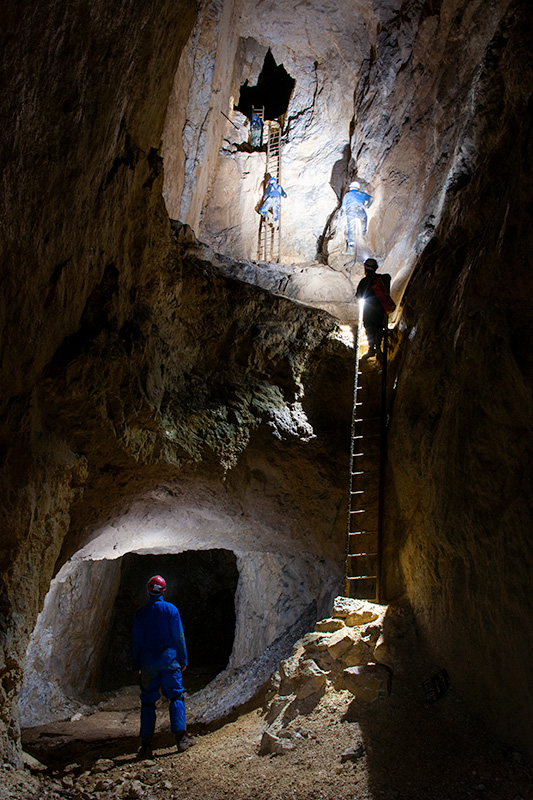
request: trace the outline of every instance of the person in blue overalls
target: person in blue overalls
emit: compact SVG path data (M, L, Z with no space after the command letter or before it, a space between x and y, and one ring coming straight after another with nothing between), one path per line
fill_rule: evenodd
M250 143L252 147L262 147L263 122L257 114L253 113L251 117L250 126Z
M372 196L361 190L360 183L355 181L350 184L348 192L344 196L342 204L342 208L345 212L347 223L347 252L353 251L355 247L355 236L356 220L360 221L361 225L361 235L366 235L368 223L366 208L369 208L372 203Z
M274 225L278 222L281 199L281 197L287 197L287 195L283 188L279 185L275 177L271 177L268 182L264 195L262 204L259 210L259 212L267 222L268 220L268 212L271 211Z
M152 753L152 739L154 734L156 719L156 710L155 705L160 696L160 690L169 701L169 712L171 727L179 752L187 748L187 741L185 733L186 721L183 696L182 673L187 665L187 652L182 623L178 609L172 604L163 600L163 594L166 589L166 582L161 576L157 575L148 580L147 589L150 595L148 603L135 613L133 624L132 651L134 666L140 675L141 699L140 727L141 747L138 754L140 758L149 758Z

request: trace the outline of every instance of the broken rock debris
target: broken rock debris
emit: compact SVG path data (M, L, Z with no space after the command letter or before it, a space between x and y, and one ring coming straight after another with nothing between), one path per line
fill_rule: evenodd
M259 755L280 755L294 748L294 740L297 736L291 725L298 715L310 713L327 691L349 691L356 699L366 703L371 703L387 696L391 689L392 668L382 663L375 663L374 652L378 642L384 652L382 628L386 607L364 601L338 596L333 603L332 617L317 622L314 631L307 634L295 644L291 656L280 663L279 671L273 676L272 693L266 711L267 728L264 732L259 749Z

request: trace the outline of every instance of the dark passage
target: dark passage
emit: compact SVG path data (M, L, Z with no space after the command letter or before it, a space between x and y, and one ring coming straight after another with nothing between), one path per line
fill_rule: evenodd
M106 691L137 683L137 677L132 669L130 650L132 620L135 611L147 601L146 583L153 574L161 574L168 583L164 598L178 606L183 623L189 656L189 666L184 675L184 688L190 692L201 688L226 667L233 645L235 622L234 598L238 580L236 557L230 550L217 549L206 551L189 551L180 554L152 555L127 554L122 558L120 587L116 598L106 657L99 688Z
M295 82L282 65L277 65L269 48L265 58L263 66L256 86L248 86L247 82L241 86L239 100L236 110L251 118L253 108L265 107L265 120L273 120L277 119L286 113Z

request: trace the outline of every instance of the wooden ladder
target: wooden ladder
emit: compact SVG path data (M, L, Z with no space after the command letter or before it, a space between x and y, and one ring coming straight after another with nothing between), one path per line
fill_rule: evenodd
M362 369L361 352L367 347L363 328L361 312L357 330L355 362L354 398L351 433L345 580L345 596L354 598L365 599L380 602L382 593L381 560L384 498L384 471L386 455L386 444L387 414L386 410L387 352L387 325L384 333L382 366L377 362L366 362Z
M281 255L281 207L280 209L277 227L269 226L261 215L258 238L258 260L279 263ZM266 124L267 142L265 173L275 178L281 186L281 124L276 120L268 120Z

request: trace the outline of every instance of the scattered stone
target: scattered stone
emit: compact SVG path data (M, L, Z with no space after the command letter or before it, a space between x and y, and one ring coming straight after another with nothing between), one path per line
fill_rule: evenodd
M171 781L170 781L167 780L162 783L162 788L169 790L173 789L173 785Z
M315 626L315 632L322 633L332 633L341 629L344 627L344 623L342 619L336 618L329 618L317 622Z
M271 754L280 755L294 749L295 746L293 742L287 739L283 739L267 730L263 734L259 750L259 755L266 755Z
M73 779L71 775L65 775L62 779L62 783L64 787L68 788L72 788L74 784L74 783Z
M115 766L114 761L110 759L98 759L95 763L92 768L92 773L97 774L108 771Z
M81 769L81 765L77 763L73 763L68 765L64 768L64 774L69 774L76 771ZM86 774L91 774L87 772Z
M128 786L126 792L126 797L131 798L131 800L138 800L145 796L145 788L142 783L138 780L133 780Z
M114 784L112 780L108 779L101 779L95 784L94 789L96 791L105 791L111 788Z
M383 665L377 664L370 664L363 666L357 666L346 668L342 673L338 682L340 688L349 690L356 698L365 702L373 702L379 698L387 696L390 692L391 674L389 669Z
M365 749L362 743L356 743L351 747L345 750L341 757L341 763L344 763L348 761L356 761L362 758L365 754Z
M22 753L24 767L35 773L44 771L48 768L40 762L35 758L29 754L25 752ZM11 765L4 765L7 767L11 767Z
M83 714L81 712L77 712L77 713L70 717L70 721L73 722L75 722L80 720L83 718Z

